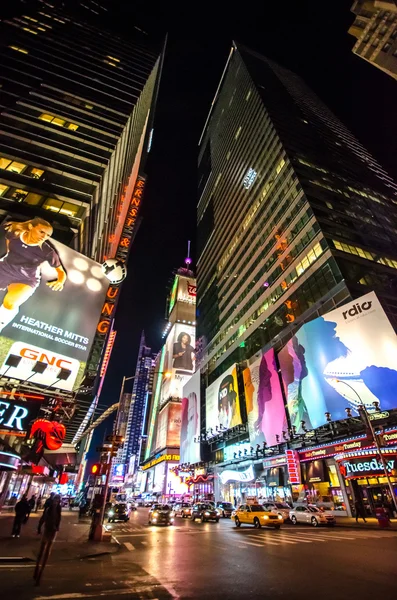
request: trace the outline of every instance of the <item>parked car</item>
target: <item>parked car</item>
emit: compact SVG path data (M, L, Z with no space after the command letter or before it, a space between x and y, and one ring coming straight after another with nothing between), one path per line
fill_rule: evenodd
M219 514L216 509L212 504L206 503L198 503L193 506L191 517L193 522L194 520L199 519L203 522L212 520L219 523Z
M310 524L315 527L322 525L335 526L335 519L333 515L327 514L325 513L315 506L310 506L302 505L296 507L290 511L290 517L292 524L303 523Z
M148 524L150 525L159 524L172 525L174 522L175 513L170 505L156 503L152 505L149 511L148 518Z
M125 503L118 503L113 505L108 509L107 514L108 518L108 522L123 521L128 521L130 512L128 505Z
M267 501L263 501L263 505L267 511L271 511L282 516L284 521L290 520L290 515L291 507L287 503L283 502Z
M175 505L175 515L183 518L187 518L191 517L192 509L192 505L188 503L184 502Z
M218 502L216 507L218 511L219 514L224 518L230 518L235 508L230 502Z
M241 524L252 524L255 528L259 529L263 526L272 527L276 529L280 529L280 527L283 522L283 517L271 511L265 509L264 505L254 504L249 505L247 504L243 504L237 509L234 518L236 527L240 527Z

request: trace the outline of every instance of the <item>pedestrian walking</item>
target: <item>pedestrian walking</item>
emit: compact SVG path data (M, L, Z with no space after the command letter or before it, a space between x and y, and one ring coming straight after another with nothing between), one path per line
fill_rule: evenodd
M40 548L33 577L36 581L36 585L39 585L43 571L49 557L56 535L59 530L61 519L61 500L59 495L53 495L51 501L45 509L42 517L39 523L38 534L43 530Z
M36 502L36 497L34 494L28 501L29 509L28 513L26 517L25 522L27 522L31 512L35 510L34 509Z
M27 500L26 494L24 494L19 502L17 502L14 508L15 512L15 516L12 529L12 537L20 537L21 527L24 522L25 522L30 510L28 501Z
M358 501L360 500L356 500L354 505L355 507L355 514L356 522L358 522L358 518L361 517L364 521L366 523L365 515L362 504Z

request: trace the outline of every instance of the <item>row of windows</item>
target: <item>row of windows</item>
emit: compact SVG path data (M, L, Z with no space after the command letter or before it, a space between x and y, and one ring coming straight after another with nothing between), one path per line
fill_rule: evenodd
M345 252L358 256L365 259L379 263L392 268L397 269L397 261L386 257L380 257L372 252L363 249L357 246L353 246L333 239L333 243L336 249Z
M11 172L19 174L23 173L24 174L36 179L40 179L44 172L44 170L35 167L31 167L27 164L12 160L4 157L0 157L0 169L4 169Z
M65 119L45 113L43 113L38 117L39 119L44 121L49 122L58 126L67 128L74 131L78 129L78 125L70 122Z
M309 267L324 251L321 243L317 243L298 264L288 277L289 281L286 280L272 291L264 302L239 328L218 351L212 360L215 362L238 338L242 336L247 329L257 320L259 316L277 302L280 297L285 294L288 289ZM285 321L281 321L279 325L284 326L296 319L292 313L286 313L291 315Z
M11 187L0 183L0 196L14 200L15 202L28 204L34 206L39 206L47 210L65 215L69 217L80 218L85 208L73 203L49 197L23 189Z
M281 283L277 288L275 288L260 307L256 310L230 339L234 341L272 304L276 302L280 295L284 293L307 268L323 251L320 244L316 244L315 248L306 255ZM267 277L266 286L270 288L275 281L280 277L286 268L302 251L318 233L318 227L314 227L306 233L285 258L285 264L281 264L275 268L273 272ZM253 306L264 292L264 290L261 286L246 304L243 309L238 312L225 330L221 331L215 339L208 347L208 352L222 341L228 334L252 305ZM258 279L261 279L266 271L264 267L258 275ZM227 319L235 307L224 317L223 322Z

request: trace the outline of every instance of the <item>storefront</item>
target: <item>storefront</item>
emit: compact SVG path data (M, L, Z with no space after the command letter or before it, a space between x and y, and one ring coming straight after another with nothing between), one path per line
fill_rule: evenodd
M260 480L261 486L258 492L260 501L264 500L280 502L291 502L292 498L291 489L287 467L287 462L285 454L273 457L267 458L263 460L263 476Z
M207 474L204 469L196 469L193 477L188 477L186 481L189 491L189 497L195 502L209 500L214 501L214 474Z
M262 462L254 463L247 461L241 462L215 468L214 489L216 501L221 501L230 502L236 506L248 500L246 498L259 497L258 491L263 481L263 475L264 475Z
M361 450L345 452L335 456L341 476L345 482L349 502L352 508L357 500L368 516L374 516L376 508L382 506L388 509L390 516L397 516L396 511L389 484L389 479L394 490L394 497L397 493L397 447L382 448L382 454L385 460L388 477L385 473L383 464L375 447L371 447Z

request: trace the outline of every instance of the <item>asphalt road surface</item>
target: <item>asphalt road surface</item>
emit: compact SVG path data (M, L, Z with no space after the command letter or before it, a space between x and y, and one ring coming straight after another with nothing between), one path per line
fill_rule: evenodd
M32 565L0 565L1 596L8 600L54 600L111 598L115 600L172 599L221 600L268 599L306 600L311 597L322 600L395 600L397 593L397 532L349 529L340 527L315 529L309 526L284 525L279 531L262 528L258 530L243 525L238 530L230 519L223 519L218 523L203 523L177 518L174 526L147 526L147 509L141 508L131 515L130 522L111 524L113 534L120 544L120 551L113 555L88 559L49 563L40 588L33 588Z

